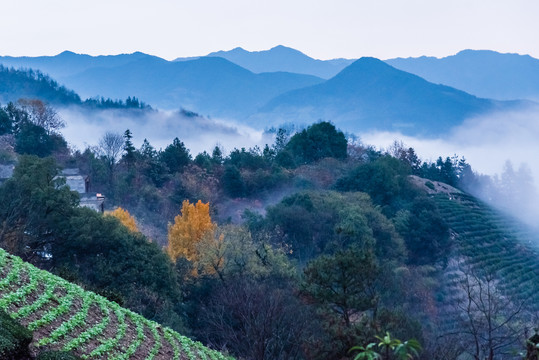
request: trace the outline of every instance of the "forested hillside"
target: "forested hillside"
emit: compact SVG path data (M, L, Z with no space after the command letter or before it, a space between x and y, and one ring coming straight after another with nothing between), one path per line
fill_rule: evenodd
M89 98L83 101L77 93L60 84L55 80L38 70L7 68L0 64L0 101L3 103L16 102L21 99L33 99L63 107L75 105L79 105L89 109L96 108L115 109L113 108L128 109L151 109L148 105L140 101L135 97L127 96L127 100L114 100L109 98L99 97Z
M10 104L0 110L4 124L0 153L4 162L16 165L12 176L0 185L0 248L162 325L235 357L247 359L342 359L380 355L384 359L455 359L459 356L498 359L516 359L534 330L536 309L537 251L532 231L467 194L479 178L464 158L439 158L434 162L423 162L413 149L396 142L384 152L351 140L331 123L321 121L299 131L275 130L275 143L260 147L234 149L227 154L217 145L211 153L191 154L179 137L159 151L146 140L140 148L134 147L130 129L121 134L107 133L96 146L72 152L63 141L59 127L38 117L32 107ZM104 214L79 205L81 195L67 188L59 170L76 168L89 177L89 191L105 196ZM0 299L24 298L33 291L31 272L9 272L19 261L8 256L2 280L6 286L21 274L22 280ZM158 342L165 346L167 330L153 324L133 334L149 353L158 353ZM41 134L29 146L20 134L26 126ZM98 304L111 304L97 295L91 295L100 321L105 321ZM58 318L72 325L80 318L73 314Z
M39 71L31 70L17 70L0 65L0 100L5 103L9 101L16 101L21 98L39 98L54 104L61 104L66 105L79 104L81 101L80 97L74 92L65 88L49 77Z

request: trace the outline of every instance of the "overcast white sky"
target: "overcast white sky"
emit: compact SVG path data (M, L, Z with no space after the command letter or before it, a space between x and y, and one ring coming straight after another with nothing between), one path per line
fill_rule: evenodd
M363 56L385 58L427 55L440 57L453 54L463 49L486 49L532 55L539 58L539 0L533 0L274 0L64 0L7 0L1 2L0 21L0 55L28 56L53 55L65 50L95 55L126 53L140 51L169 59L186 56L203 55L215 50L227 50L240 46L248 50L264 50L280 44L296 48L315 58L325 59L338 57L357 58Z

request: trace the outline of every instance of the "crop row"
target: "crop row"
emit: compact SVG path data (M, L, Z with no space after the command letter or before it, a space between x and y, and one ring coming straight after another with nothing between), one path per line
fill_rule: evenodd
M0 271L4 271L4 276L0 281L0 306L10 309L10 315L16 319L25 319L41 310L38 317L28 322L27 326L32 332L56 324L55 328L47 331L48 336L36 338L36 346L51 346L58 349L75 352L84 359L100 358L104 356L114 360L129 359L139 348L146 339L146 328L151 334L151 348L145 356L147 360L156 359L165 342L171 345L174 360L185 358L192 360L227 360L231 358L205 347L201 344L147 319L110 301L99 295L86 291L82 288L24 262L20 258L10 255L0 248ZM119 348L120 341L125 338L129 324L127 318L134 324L136 335L125 348ZM90 308L100 312L99 319L95 324L87 324ZM116 326L114 336L102 336L111 324L111 315L116 318ZM84 347L92 340L98 340L98 345L92 350ZM70 312L75 312L68 319L66 315ZM63 320L59 325L57 319Z
M537 296L539 289L539 265L536 260L537 254L537 247L529 246L532 242L529 236L530 232L522 226L518 226L471 196L462 194L457 196L455 201L442 196L434 196L440 213L453 231L457 234L455 250L464 256L464 264L485 271L497 273L501 281L500 288L518 298L522 297ZM445 284L450 287L455 285L454 279Z

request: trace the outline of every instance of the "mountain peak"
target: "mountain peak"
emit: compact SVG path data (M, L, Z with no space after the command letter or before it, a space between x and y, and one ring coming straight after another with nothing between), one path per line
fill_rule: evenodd
M288 51L293 52L300 53L302 52L293 48L282 45L278 45L266 51Z
M381 60L373 57L362 57L351 64L334 77L334 79L344 77L348 78L352 76L354 77L368 75L378 75L383 73L394 72L399 72L398 70L387 64Z
M78 54L74 52L68 50L64 50L64 51L60 53L57 55L55 56L64 57L73 56L77 56Z

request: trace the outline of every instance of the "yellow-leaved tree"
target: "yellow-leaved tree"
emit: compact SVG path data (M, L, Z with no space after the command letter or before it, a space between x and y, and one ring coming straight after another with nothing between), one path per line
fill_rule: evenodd
M114 210L105 212L105 215L110 216L112 216L116 218L126 227L131 231L134 232L139 232L139 230L136 224L135 218L126 210L120 207L119 207Z
M197 249L197 244L206 237L213 237L216 226L211 220L209 212L209 203L204 204L200 200L195 204L191 204L188 200L184 200L182 204L181 214L176 216L174 220L174 224L169 224L168 229L168 242L167 253L174 262L179 256L183 256L188 260L192 262L198 262L199 258L199 253Z

